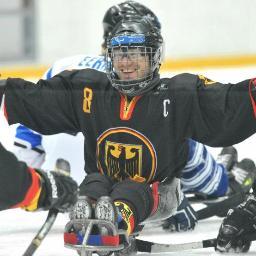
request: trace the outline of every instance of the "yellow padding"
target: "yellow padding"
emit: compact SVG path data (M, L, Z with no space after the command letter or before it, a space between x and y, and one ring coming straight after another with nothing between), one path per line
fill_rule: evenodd
M4 79L9 77L16 78L26 78L30 77L41 78L48 68L48 66L34 65L36 66L24 66L6 67L0 67L0 79Z
M230 68L246 66L252 66L256 65L256 55L242 55L238 56L229 56L209 57L195 58L177 59L173 59L169 58L163 62L163 63L161 67L161 71L179 70L184 69L200 69L205 68L203 69L216 68L226 68L230 67Z

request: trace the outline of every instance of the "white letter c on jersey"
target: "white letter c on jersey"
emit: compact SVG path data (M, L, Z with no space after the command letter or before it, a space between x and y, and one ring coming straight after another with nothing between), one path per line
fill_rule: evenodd
M163 113L164 117L167 117L168 116L167 105L168 104L169 106L170 102L170 99L165 99L163 102Z

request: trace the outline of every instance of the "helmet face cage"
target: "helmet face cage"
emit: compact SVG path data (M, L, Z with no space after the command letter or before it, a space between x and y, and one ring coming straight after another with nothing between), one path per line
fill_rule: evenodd
M129 96L134 96L139 95L147 91L153 78L157 74L160 67L162 52L162 47L160 44L158 47L152 46L147 46L142 43L138 43L136 40L139 38L144 38L144 35L130 35L120 36L112 38L110 45L107 49L106 57L107 65L107 74L112 84L112 86L122 93ZM115 44L118 40L118 45ZM127 40L129 41L127 46ZM136 43L131 43L136 41Z

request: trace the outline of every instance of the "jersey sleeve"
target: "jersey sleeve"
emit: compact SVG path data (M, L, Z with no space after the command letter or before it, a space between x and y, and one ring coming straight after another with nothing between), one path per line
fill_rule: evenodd
M74 102L81 101L78 87L75 88L74 84L71 78L72 72L65 71L59 75L49 80L40 80L37 84L21 79L7 79L7 87L5 93L5 106L7 117L9 124L20 123L40 133L49 135L63 132L68 133L75 133L80 131L79 124L74 105Z
M12 153L7 151L0 142L0 210L3 210L11 208L20 207L30 204L30 203L40 192L41 185L40 184L40 177L34 169L28 168L26 164L18 161L16 157Z
M255 111L252 105L255 103L255 99L252 93L251 85L252 80L247 80L234 84L223 84L212 81L202 76L198 76L196 83L196 92L193 104L193 111L191 111L192 133L192 138L210 146L226 146L238 143L249 137L256 132L256 124Z

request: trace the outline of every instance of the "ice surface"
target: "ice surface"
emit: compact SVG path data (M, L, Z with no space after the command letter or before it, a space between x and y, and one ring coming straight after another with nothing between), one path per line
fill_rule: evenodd
M19 256L23 253L39 229L46 218L47 214L46 212L34 213L28 213L18 209L0 212L0 256ZM193 231L178 233L168 233L161 230L161 228L146 228L140 237L142 239L163 243L179 243L196 242L205 239L215 238L221 221L218 217L213 217L206 220L200 221L195 230ZM77 255L75 251L65 248L63 244L63 233L64 227L68 220L68 216L64 214L59 214L55 223L52 229L36 252L35 256L73 256ZM158 255L175 256L182 256L219 255L221 254L216 253L213 248L206 248L204 249L199 249L187 251L160 254ZM245 255L256 255L256 242L252 244L251 251ZM141 253L138 255L150 255L145 253ZM236 254L227 254L230 255L238 255Z

